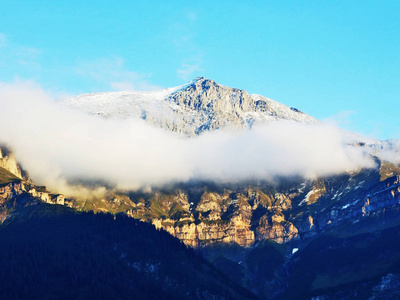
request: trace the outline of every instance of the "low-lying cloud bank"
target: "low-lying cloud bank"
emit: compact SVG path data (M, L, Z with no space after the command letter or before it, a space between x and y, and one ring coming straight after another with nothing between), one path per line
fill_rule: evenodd
M238 132L222 131L208 133L196 138L188 138L148 125L142 120L106 120L72 110L55 101L43 89L32 83L18 82L11 84L0 84L0 140L11 146L15 151L18 159L36 183L45 185L54 190L68 194L73 192L66 182L73 179L84 180L101 180L122 189L135 189L146 186L167 184L176 181L184 181L197 178L228 182L252 179L272 180L275 176L286 176L297 175L312 177L328 175L365 167L374 167L373 161L358 148L346 146L338 128L323 125L319 126L304 125L291 122L275 122Z

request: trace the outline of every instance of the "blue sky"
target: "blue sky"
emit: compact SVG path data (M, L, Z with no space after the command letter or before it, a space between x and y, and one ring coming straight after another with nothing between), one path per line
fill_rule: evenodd
M340 127L381 139L400 138L400 1L167 1L14 1L2 0L0 6L0 82L12 82L16 80L32 80L56 95L108 91L125 89L148 90L180 85L198 76L210 78L221 84L260 94L301 110L321 120L328 119L338 122Z

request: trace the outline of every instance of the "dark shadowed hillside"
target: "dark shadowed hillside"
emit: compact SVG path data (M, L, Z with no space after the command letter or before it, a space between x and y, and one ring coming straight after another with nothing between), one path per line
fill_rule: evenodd
M77 213L64 207L43 204L24 208L14 217L7 220L0 228L0 293L3 299L247 299L252 298L252 294L239 287L223 276L213 267L192 250L183 245L180 241L163 231L156 231L152 225L138 221L123 215L114 216L110 214Z

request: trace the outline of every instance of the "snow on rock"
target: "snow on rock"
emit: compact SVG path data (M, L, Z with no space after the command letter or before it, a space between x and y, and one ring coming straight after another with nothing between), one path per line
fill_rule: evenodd
M222 86L211 80L200 77L184 85L153 92L143 92L131 91L85 94L64 100L66 105L91 115L95 115L105 118L116 118L120 119L133 118L140 118L155 126L192 136L198 135L205 131L210 131L225 128L244 128L251 127L256 123L271 121L288 120L311 124L319 124L317 120L293 108L288 107L275 101L259 95L250 95L243 90Z
M358 147L362 147L364 151L371 155L375 156L382 160L387 161L391 163L396 165L400 165L400 139L391 139L383 141L366 137L361 135L343 130L342 133L343 138L346 143Z
M227 128L250 128L256 124L286 120L313 125L320 124L319 121L295 108L291 108L285 105L260 95L254 94L249 95L246 91L221 85L212 80L199 77L184 85L151 92L128 91L86 94L63 100L64 104L72 108L77 109L85 113L105 118L115 118L119 119L140 118L154 126L189 136L196 136L206 131L212 131ZM381 141L364 137L354 133L342 130L342 138L344 143L355 147L362 147L366 153L398 165L400 164L400 140L393 140Z
M305 204L307 204L307 205L314 202L321 194L322 191L323 193L323 190L316 188L314 188L306 194L305 198L299 203L299 206L301 206Z

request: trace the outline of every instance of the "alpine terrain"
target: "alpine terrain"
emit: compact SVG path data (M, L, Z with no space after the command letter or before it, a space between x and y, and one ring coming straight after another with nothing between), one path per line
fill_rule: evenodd
M133 190L122 190L100 182L106 191L100 196L67 197L44 186L37 186L15 156L11 145L2 145L0 155L0 255L2 267L0 271L0 294L10 298L28 297L39 298L93 298L102 295L108 298L229 299L397 299L400 294L400 140L377 141L341 130L341 135L346 147L364 153L373 165L324 176L274 176L273 180L260 178L236 181L217 181L205 178L198 178ZM322 123L297 109L289 107L260 95L250 94L243 90L220 85L212 80L199 77L185 85L154 92L117 92L86 94L62 100L63 106L103 119L141 119L152 126L170 131L184 139L197 139L210 132L250 130L258 126L288 122L317 128ZM81 182L91 188L93 183Z

